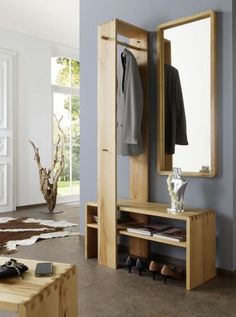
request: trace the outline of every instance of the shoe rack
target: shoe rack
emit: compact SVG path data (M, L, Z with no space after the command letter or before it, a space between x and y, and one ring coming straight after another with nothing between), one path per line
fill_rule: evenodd
M215 260L216 255L215 222L215 212L208 209L188 209L184 212L175 215L171 214L166 211L167 205L147 202L146 203L130 201L124 201L120 200L117 205L117 212L124 212L129 214L142 215L156 217L157 220L170 219L179 220L184 222L186 230L186 241L182 242L171 241L151 236L148 236L129 232L124 229L124 225L117 225L116 230L117 236L125 236L129 238L134 238L143 241L150 241L166 245L166 247L173 246L180 248L185 249L186 273L186 289L191 290L209 280L216 275ZM92 215L97 215L97 203L88 203L86 207L87 214L86 231L86 258L97 257L98 251L97 236L99 236L99 226L95 221Z

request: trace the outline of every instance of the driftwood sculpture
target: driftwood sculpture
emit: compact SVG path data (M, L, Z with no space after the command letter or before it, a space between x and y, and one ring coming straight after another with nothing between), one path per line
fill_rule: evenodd
M48 169L42 167L39 152L39 150L31 140L29 141L33 148L35 154L34 159L36 162L38 167L40 182L40 189L43 195L50 213L52 213L56 205L58 180L65 166L64 155L63 153L65 140L65 135L63 131L60 126L60 123L63 117L58 120L55 115L59 131L58 136L58 140L55 147L54 159L51 167Z

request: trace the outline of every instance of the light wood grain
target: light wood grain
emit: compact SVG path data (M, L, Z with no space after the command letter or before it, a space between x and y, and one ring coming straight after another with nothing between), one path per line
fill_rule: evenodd
M177 213L175 214L169 213L168 214L167 209L170 205L151 202L144 202L132 200L125 200L119 199L117 202L117 209L119 210L126 211L132 213L139 213L150 216L154 216L167 218L186 221L188 218L198 216L206 213L211 211L211 209L205 208L207 209L199 208L186 208L184 212ZM93 202L93 205L96 205L96 202Z
M92 223L96 223L95 218L94 220L94 216L97 216L98 214L97 205L98 207L97 203L96 205L93 203L87 203L85 209L85 224Z
M121 235L129 236L130 237L134 237L138 239L145 240L162 243L163 244L175 246L183 248L186 248L187 244L186 242L180 242L172 241L165 239L163 239L151 236L134 233L123 230L120 230L119 233Z
M213 11L210 12L211 24L211 48L210 46L211 52L211 176L213 177L217 175L218 171L218 165L217 146L218 134L217 121L218 121L216 108L217 110L217 13Z
M141 51L133 50L132 52L137 62L139 69L142 81L143 93L143 114L141 127L141 131L144 149L143 153L139 155L134 157L130 157L130 198L134 200L141 201L149 201L149 86L148 67L149 63L148 58L148 32L140 31L138 28L136 33L135 38L131 37L129 39L129 43L141 47L145 48L145 51ZM130 253L137 256L148 257L149 251L148 241L132 238L131 237L130 242ZM148 217L144 215L137 215L133 214L132 216L133 220L144 223L148 223Z
M203 214L210 211L210 209L208 209L186 208L184 212L177 213L175 214L169 213L168 214L167 209L170 205L148 202L138 202L130 200L118 200L118 206L119 210L125 211L133 213L141 213L145 215L161 217L179 220L185 220L185 221L190 217L199 216L197 215Z
M212 278L216 275L215 258L216 258L215 217L214 212L206 212L208 213L197 216L189 218L187 222L187 242L186 275L186 289L190 290L198 286Z
M98 224L94 223L89 223L88 222L87 227L91 228L98 229Z
M157 117L158 128L157 149L157 165L158 173L161 175L163 171L167 171L165 169L165 132L164 134L165 128L165 110L164 103L165 105L164 80L164 62L163 64L164 58L164 33L162 29L158 27L157 34L157 57L158 55L157 62L158 65L157 70L158 85L157 102L158 106Z
M98 193L99 197L98 210L99 221L98 230L98 259L99 263L116 269L116 255L117 251L116 240L116 183L117 179L116 172L116 77L117 51L117 45L125 46L124 41L120 41L117 37L122 36L127 38L128 45L135 57L139 66L142 79L144 95L144 111L142 125L142 132L144 144L144 152L141 156L136 157L131 160L130 175L130 184L131 197L134 199L148 201L148 146L148 104L148 33L144 30L121 20L116 19L99 26L98 39L98 140ZM146 241L133 241L133 253L143 255L147 255L148 246ZM147 221L147 217L139 214L138 219L143 221ZM91 232L87 228L87 232Z
M142 81L143 93L144 96L143 101L143 114L141 127L141 131L143 143L144 150L142 154L134 157L130 157L130 199L141 201L149 201L149 107L148 84L148 56L147 52L132 51L133 55L134 55L138 65L141 76ZM138 41L140 46L148 48L148 34L146 31L145 38L142 34L138 37ZM137 38L135 39L129 39L129 43L137 42Z
M159 25L158 28L161 29L167 29L179 26L184 24L193 22L207 18L213 16L215 12L211 10L206 10L208 11L201 12L194 15L192 15L182 18L175 20L170 21Z
M86 231L87 235L86 253L96 257L97 238L98 236L98 259L99 263L116 269L117 253L117 231L119 227L117 223L117 210L130 213L135 220L147 222L149 216L153 216L181 220L187 222L187 238L186 242L171 243L158 238L148 237L130 233L124 230L119 231L123 235L129 236L131 240L130 253L144 256L148 256L148 241L154 241L169 245L173 245L187 249L186 265L188 269L187 278L187 289L191 289L197 285L191 265L194 252L194 240L191 235L199 225L201 232L205 232L205 224L195 222L192 229L192 222L212 214L215 218L214 213L207 209L188 209L184 212L174 215L167 212L167 205L147 202L149 198L148 177L149 146L148 141L148 78L148 49L147 32L121 20L113 20L99 26L98 39L98 204L91 202L89 208L98 208L98 225L92 221L91 214L87 209ZM117 45L124 45L116 38L120 35L129 39L129 45L136 47L132 52L135 56L139 66L143 82L144 94L144 113L142 127L144 142L144 154L130 159L130 194L131 200L117 200L116 143L116 83ZM206 249L202 243L202 253L211 252L210 267L206 262L205 277L201 279L203 283L212 275L215 257L212 249L215 237L212 229L209 234L212 243ZM158 29L159 40L159 53L161 59L164 55L163 30ZM163 123L160 123L159 144L163 149ZM159 76L159 81L164 80L164 65L159 62L160 69ZM164 152L162 150L159 170L163 170ZM164 92L160 91L160 102L164 102ZM164 111L160 107L160 118L164 118ZM92 240L90 248L88 240ZM138 46L143 50L137 50Z
M118 234L128 236L137 240L158 242L164 244L184 248L186 249L186 289L191 290L212 278L216 275L216 269L215 265L216 257L216 247L215 216L215 212L210 209L204 209L190 208L185 210L184 212L173 214L167 212L168 205L149 202L140 202L132 200L118 200L117 205L118 210L124 212L135 215L154 216L154 217L184 221L186 225L186 242L180 242L170 241L155 237L142 235L135 233L127 232L124 225L117 226ZM97 203L92 203L94 207Z
M60 316L68 316L68 317L72 316L77 317L78 315L78 309L77 302L78 298L77 293L77 272L75 269L74 274L74 276L72 272L67 272L62 278L60 282L60 295L59 299L60 305ZM53 316L55 315L51 315L49 316Z
M55 317L66 316L77 317L77 270L75 266L68 264L54 263L54 273L52 277L45 277L39 278L34 276L34 271L37 263L43 261L39 261L20 259L17 261L22 262L28 266L29 270L24 273L24 279L12 278L2 280L0 284L0 309L11 311L18 312L20 317ZM0 264L4 263L10 258L2 257L0 259Z
M127 38L130 39L135 39L136 37L137 41L138 41L140 37L146 38L147 31L135 25L129 23L125 21L118 19L116 19L117 25L117 34ZM147 48L145 44L145 42L143 46L142 45L142 44L138 46L145 48L143 49L146 49Z
M98 209L99 225L98 246L98 262L103 265L113 268L117 267L116 216L117 169L116 154L116 70L117 58L116 47L117 31L116 20L100 25L98 31ZM100 39L103 36L114 39L114 41Z

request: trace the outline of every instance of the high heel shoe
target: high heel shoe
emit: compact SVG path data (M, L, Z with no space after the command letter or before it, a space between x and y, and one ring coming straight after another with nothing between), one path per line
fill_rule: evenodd
M137 258L134 258L130 256L128 256L126 260L126 265L128 268L130 274L132 271L132 267L136 265Z
M154 261L151 261L149 265L149 271L151 272L153 276L153 280L155 280L155 278L156 274L160 274L162 267L163 266L158 263Z
M164 284L166 284L167 278L176 279L174 280L179 280L183 279L183 270L179 269L176 268L176 267L169 265L164 265L161 270L161 273L164 279Z
M148 269L149 265L148 267L148 263L147 260L139 258L138 258L136 262L136 269L138 269L140 277L141 275L142 277L142 272L143 272Z

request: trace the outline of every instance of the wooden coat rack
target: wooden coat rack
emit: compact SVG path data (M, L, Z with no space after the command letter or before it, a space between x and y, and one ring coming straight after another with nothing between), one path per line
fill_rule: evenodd
M116 111L117 89L116 83L117 79L117 45L126 46L131 50L137 61L140 71L142 80L144 97L144 105L142 125L142 135L144 147L144 153L138 156L130 158L130 199L144 202L148 200L149 191L148 176L149 172L148 168L149 152L148 111L148 32L140 28L117 19L116 19L99 26L98 31L98 217L99 221L98 250L98 259L99 263L113 268L117 268L117 161L116 138ZM148 242L133 238L130 242L130 253L141 256L148 256ZM135 215L132 217L141 222L147 222L147 216L143 215ZM122 36L128 38L128 43L118 40L118 36Z

